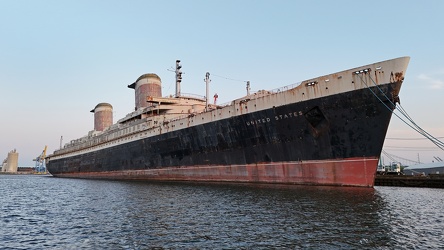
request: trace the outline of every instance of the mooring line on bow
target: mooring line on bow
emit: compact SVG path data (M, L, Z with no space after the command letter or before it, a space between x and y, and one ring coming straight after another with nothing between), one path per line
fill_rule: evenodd
M434 144L442 150L444 151L444 142L441 141L420 127L407 113L404 108L403 109L401 105L399 102L399 107L394 103L376 83L370 75L371 74L364 74L369 77L373 84L382 94L385 98L394 108L395 109L391 109L371 88L364 79L363 80L362 74L356 74L360 79L362 83L366 86L377 99L388 109L403 122L408 126L420 134L428 139ZM398 110L411 124L410 124L396 113L395 114L394 110Z

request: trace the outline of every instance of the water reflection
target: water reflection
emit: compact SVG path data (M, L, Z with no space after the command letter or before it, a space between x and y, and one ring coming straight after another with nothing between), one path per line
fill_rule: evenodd
M399 189L380 186L374 189L356 188L273 185L160 183L106 181L29 177L0 177L0 193L8 195L3 198L1 219L3 227L0 232L0 240L6 247L27 248L112 248L146 249L155 247L162 249L266 249L274 248L293 249L321 248L326 249L372 249L415 248L418 244L429 247L439 247L442 241L441 231L444 224L441 213L443 204L436 199L442 199L442 190L422 189Z
M388 232L379 215L378 210L385 209L381 197L372 189L354 188L258 185L244 185L190 184L174 183L162 184L130 183L125 192L132 195L124 195L125 203L139 207L124 218L125 222L135 228L145 225L147 229L146 239L163 247L190 247L196 242L208 248L214 244L229 247L281 247L292 248L321 247L325 248L378 246L389 241ZM182 236L171 242L170 235L172 230ZM375 231L380 232L375 238Z

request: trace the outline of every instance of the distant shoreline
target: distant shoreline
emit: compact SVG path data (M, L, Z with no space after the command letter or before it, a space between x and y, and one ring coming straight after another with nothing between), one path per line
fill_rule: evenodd
M0 175L30 175L47 176L53 176L49 173L43 173L27 172L23 172L17 171L19 172L0 172Z

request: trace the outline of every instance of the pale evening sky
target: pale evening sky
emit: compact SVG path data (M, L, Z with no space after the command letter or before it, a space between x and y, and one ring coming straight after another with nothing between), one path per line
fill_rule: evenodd
M415 122L430 134L444 140L444 14L444 1L434 0L351 1L243 0L184 1L114 0L0 0L0 161L6 158L8 152L16 148L19 153L19 166L34 166L33 160L48 144L48 155L59 147L61 135L64 143L87 134L94 127L92 110L100 101L114 105L114 123L134 109L134 90L126 87L144 73L156 73L162 78L162 95L174 94L174 73L168 71L179 58L183 66L182 92L205 95L204 73L210 72L212 80L210 94L218 93L220 104L245 95L245 82L229 80L250 80L252 91L276 88L319 76L371 63L408 55L411 59L400 95L401 104ZM384 146L385 152L408 159L431 163L435 156L444 159L444 152L393 116Z

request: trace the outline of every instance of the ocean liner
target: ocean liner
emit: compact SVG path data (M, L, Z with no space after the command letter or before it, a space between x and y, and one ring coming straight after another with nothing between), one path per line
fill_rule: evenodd
M85 136L71 141L46 158L47 170L56 177L160 181L229 182L294 184L373 187L377 165L391 117L399 98L399 93L410 58L401 57L318 77L276 89L251 92L248 81L246 96L236 99L225 105L218 105L210 101L208 87L210 73L206 73L207 92L205 97L180 93L182 74L180 61L176 60L176 94L162 98L160 77L152 73L142 75L128 87L135 90L135 110L113 124L112 105L108 103L99 103L92 111L94 115L94 129Z

